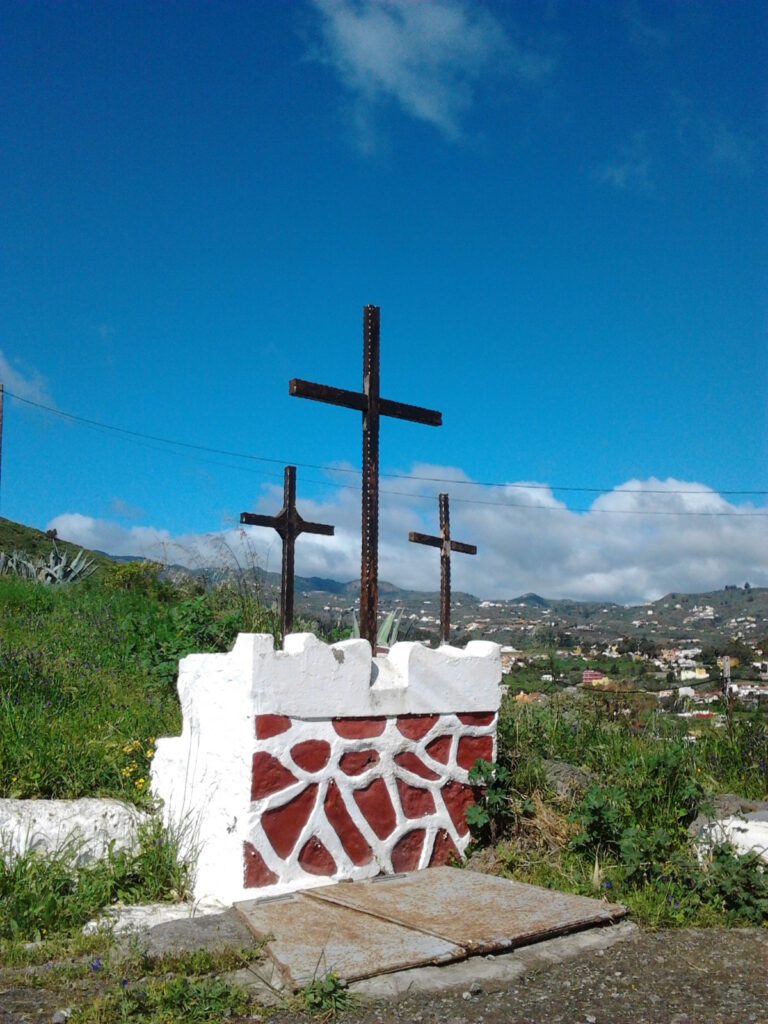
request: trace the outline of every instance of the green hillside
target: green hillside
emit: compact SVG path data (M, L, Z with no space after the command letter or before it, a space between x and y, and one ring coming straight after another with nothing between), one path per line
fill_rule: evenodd
M48 534L35 528L22 525L4 518L0 516L0 550L8 554L15 551L22 552L33 558L42 557L47 558L52 549L52 539ZM73 544L57 536L56 543L60 550L65 551L74 557L81 549L79 545ZM111 559L102 553L98 552L91 552L86 550L86 554L100 567L107 566L113 564Z

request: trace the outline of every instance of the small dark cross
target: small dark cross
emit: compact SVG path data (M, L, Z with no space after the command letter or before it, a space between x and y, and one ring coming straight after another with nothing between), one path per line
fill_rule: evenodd
M378 548L379 416L387 416L434 426L442 425L442 417L440 412L380 398L379 375L379 333L380 313L379 306L364 306L363 339L363 392L354 392L296 379L289 381L289 395L312 399L361 411L363 415L362 473L362 525L360 615L360 636L369 640L372 650L376 651L378 589Z
M449 499L447 493L440 493L439 498L439 511L440 537L435 537L416 532L409 532L409 541L441 549L441 629L440 633L441 643L448 643L450 630L450 612L451 592L450 565L451 551L475 555L477 551L477 546L450 540Z
M294 598L294 560L295 538L302 533L310 533L326 535L334 535L334 526L304 521L296 509L296 466L286 466L284 470L284 505L276 517L244 512L240 514L240 522L244 524L271 527L275 529L282 538L281 616L281 636L284 637L293 630Z

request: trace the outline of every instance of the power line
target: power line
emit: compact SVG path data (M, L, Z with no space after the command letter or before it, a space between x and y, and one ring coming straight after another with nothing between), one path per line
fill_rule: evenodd
M116 426L62 411L55 408L15 394L6 390L5 395L18 401L64 419L102 430L116 433L130 438L228 457L283 466L290 463L302 468L331 473L344 473L359 476L361 471L348 467L297 462L207 446L163 437ZM506 483L495 481L463 481L450 478L394 473L380 473L385 478L456 485L463 487L473 487L555 491L573 493L621 494L708 495L714 492L703 489L664 489L622 488L619 492L612 488L561 486L540 484ZM727 517L731 516L768 518L768 514L756 512L670 511L576 508L453 497L454 502L500 507L553 512L594 513L615 515ZM764 496L768 494L766 490L723 490L715 493L722 495ZM382 494L432 500L435 496L394 490L382 490ZM335 484L325 481L313 481L322 486L331 486L341 489L356 489L351 485Z

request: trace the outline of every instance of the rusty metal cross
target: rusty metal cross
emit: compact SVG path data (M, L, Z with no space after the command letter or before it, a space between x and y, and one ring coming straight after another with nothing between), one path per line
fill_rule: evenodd
M294 559L295 539L301 533L310 533L326 535L334 535L334 526L309 522L302 519L296 508L296 466L286 466L284 470L284 505L276 517L245 512L239 517L242 524L273 527L282 538L281 613L281 634L283 638L292 631L294 608Z
M440 537L431 536L416 532L409 532L409 541L441 549L441 628L440 633L441 643L448 643L450 630L450 610L451 592L450 565L451 551L475 555L477 551L477 546L450 540L449 498L447 493L440 493L439 498L439 515Z
M289 381L289 393L293 396L307 398L358 410L363 413L362 480L362 522L360 620L360 636L368 639L374 652L376 648L378 591L379 419L382 415L433 426L441 425L442 417L440 412L380 398L379 371L379 336L380 308L369 304L363 310L363 392L354 392L296 379Z

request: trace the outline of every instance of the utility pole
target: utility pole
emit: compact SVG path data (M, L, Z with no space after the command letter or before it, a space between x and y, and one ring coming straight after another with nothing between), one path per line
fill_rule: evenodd
M3 383L0 381L0 482L1 484L2 466L2 441L3 419L3 409L4 387ZM1 488L0 490L0 498L1 496Z

